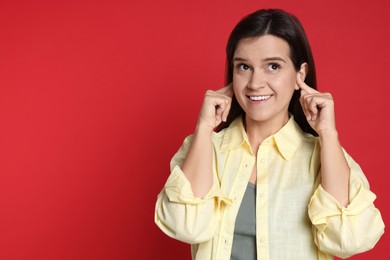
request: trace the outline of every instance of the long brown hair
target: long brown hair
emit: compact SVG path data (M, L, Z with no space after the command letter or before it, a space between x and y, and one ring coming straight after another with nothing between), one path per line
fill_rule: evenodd
M244 17L235 27L231 33L226 46L226 85L230 84L233 80L233 59L236 48L240 40L247 38L253 38L265 35L272 35L285 40L288 44L290 48L290 57L297 72L300 68L302 63L308 63L308 72L305 79L305 83L311 87L317 90L315 65L310 46L303 28L298 19L293 15L279 9L264 9L255 12ZM314 129L311 128L306 119L299 101L300 91L296 90L293 95L288 108L289 112L293 115L295 120L303 131L318 136ZM226 122L222 122L216 129L217 132L229 126L232 121L237 117L246 114L236 100L235 96L233 96L231 108Z

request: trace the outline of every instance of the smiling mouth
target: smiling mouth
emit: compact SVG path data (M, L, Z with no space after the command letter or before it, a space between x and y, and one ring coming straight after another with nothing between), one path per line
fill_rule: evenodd
M269 100L267 99L271 98L272 95L263 95L261 96L247 96L250 100L255 101L260 101Z

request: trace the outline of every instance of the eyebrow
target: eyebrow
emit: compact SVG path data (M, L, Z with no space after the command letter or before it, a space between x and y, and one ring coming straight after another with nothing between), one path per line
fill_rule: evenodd
M286 63L287 63L283 58L279 57L270 57L266 58L262 60L263 62L272 61L280 61ZM233 62L238 61L247 61L246 59L238 56L233 58Z

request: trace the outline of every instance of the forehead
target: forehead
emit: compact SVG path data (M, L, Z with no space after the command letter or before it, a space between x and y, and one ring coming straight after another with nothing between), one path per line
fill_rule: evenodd
M290 57L290 48L288 44L284 39L271 35L265 35L259 37L251 38L247 38L240 40L238 44L234 53L234 57L238 57L248 59L253 58L258 59L262 59L272 57L279 57L287 59L291 58Z

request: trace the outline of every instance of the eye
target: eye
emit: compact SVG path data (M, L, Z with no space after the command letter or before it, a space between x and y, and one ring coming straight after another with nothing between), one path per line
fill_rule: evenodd
M271 71L275 71L279 69L280 69L280 64L276 63L270 63L267 68L267 70Z
M238 64L237 67L239 70L246 71L250 69L250 67L248 65L244 64Z

